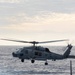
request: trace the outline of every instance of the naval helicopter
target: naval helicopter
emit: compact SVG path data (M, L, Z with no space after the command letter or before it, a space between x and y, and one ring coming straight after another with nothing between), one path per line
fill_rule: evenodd
M10 41L24 43L29 43L34 45L28 47L24 47L20 49L19 50L12 53L12 56L20 59L22 63L23 62L24 62L25 59L30 59L32 64L33 62L34 64L35 60L44 60L45 61L45 65L49 65L48 64L47 60L52 60L52 61L65 59L68 58L75 58L75 56L71 55L70 54L71 50L73 46L70 44L69 43L66 47L66 50L64 54L63 55L52 52L47 48L42 47L40 46L36 46L36 44L50 43L55 42L68 41L67 39L61 40L45 41L41 42L33 41L26 41L18 40L4 39L0 39L3 40Z

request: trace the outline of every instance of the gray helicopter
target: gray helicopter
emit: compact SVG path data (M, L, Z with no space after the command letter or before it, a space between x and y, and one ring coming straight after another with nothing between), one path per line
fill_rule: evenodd
M45 65L49 65L48 64L47 60L51 60L55 61L56 60L60 60L68 58L75 58L75 56L71 55L70 54L71 50L73 46L70 44L67 45L65 53L63 55L52 52L47 48L42 47L40 46L36 46L36 44L50 43L55 42L68 41L67 39L61 40L45 41L43 42L30 41L32 42L26 41L16 40L4 39L0 39L3 40L17 42L26 43L30 43L34 45L29 47L24 47L20 49L19 50L12 53L13 57L16 57L20 59L22 63L23 62L24 62L25 59L30 59L32 64L33 62L34 64L35 60L44 60L45 61Z

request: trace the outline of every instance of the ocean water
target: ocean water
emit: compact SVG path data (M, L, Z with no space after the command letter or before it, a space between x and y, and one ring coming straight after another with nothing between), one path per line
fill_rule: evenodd
M56 61L48 60L48 64L50 64L46 66L44 65L45 61L35 61L35 62L33 65L30 60L25 60L25 61L23 64L18 58L14 58L12 55L12 52L17 51L15 50L23 47L21 46L0 46L0 75L70 75L70 60L72 60L72 65L73 63L72 67L73 65L73 75L75 75L75 59L71 59L57 60ZM56 53L63 54L65 51L65 47L53 46L47 48L51 49L49 50L55 52ZM71 55L75 55L75 47L73 47L71 51Z

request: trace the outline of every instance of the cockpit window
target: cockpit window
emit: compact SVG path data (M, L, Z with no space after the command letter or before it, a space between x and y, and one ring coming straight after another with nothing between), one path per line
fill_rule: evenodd
M18 50L17 52L16 50L16 53L20 53L21 51L22 50Z

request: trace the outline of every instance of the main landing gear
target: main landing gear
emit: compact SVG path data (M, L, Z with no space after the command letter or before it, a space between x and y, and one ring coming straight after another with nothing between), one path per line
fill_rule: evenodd
M33 59L32 58L31 63L34 63L36 61Z
M34 63L36 61L33 59L32 58L31 63ZM48 65L48 63L46 59L45 65ZM24 62L24 59L21 59L21 62Z
M24 59L21 59L21 62L24 62Z
M31 63L34 63L36 61L33 59L32 58ZM45 65L48 65L48 63L46 59Z

